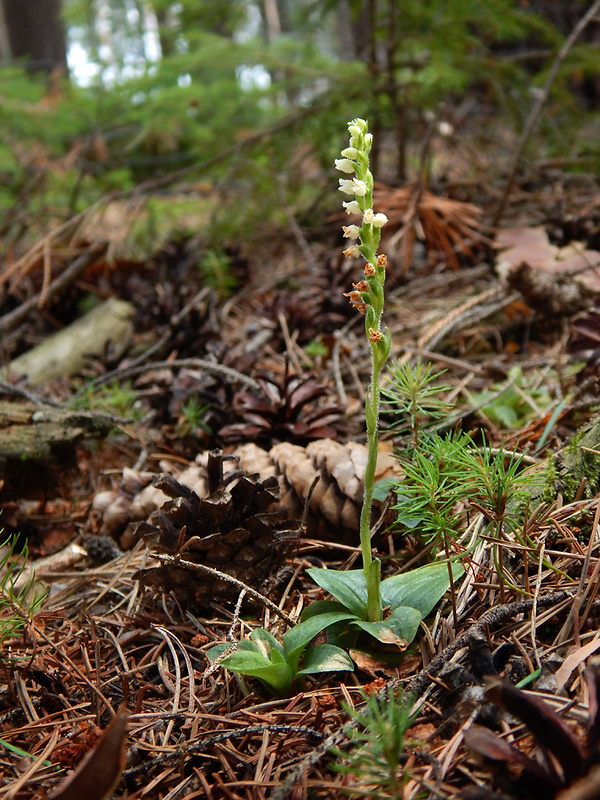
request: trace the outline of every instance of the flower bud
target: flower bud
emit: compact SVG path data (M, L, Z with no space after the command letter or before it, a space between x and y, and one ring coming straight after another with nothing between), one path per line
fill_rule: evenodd
M364 138L364 149L368 154L371 150L372 146L373 138L372 134L368 133L367 133Z
M376 228L380 228L384 226L388 221L388 219L386 215L382 213L378 213L373 216L372 223Z
M350 146L355 148L359 145L361 136L361 130L355 125L349 123L348 129L350 136Z
M363 223L369 224L373 222L374 216L373 210L370 208L364 212L363 219Z
M361 134L367 133L368 128L368 124L364 119L360 118L355 118L349 125L348 127L352 126L357 128Z
M345 158L355 160L357 159L359 151L354 147L347 147L341 151L341 155Z

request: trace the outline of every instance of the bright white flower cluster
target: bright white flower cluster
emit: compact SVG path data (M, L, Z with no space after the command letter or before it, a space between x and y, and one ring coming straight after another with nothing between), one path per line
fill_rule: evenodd
M347 177L339 178L339 191L354 197L342 204L347 214L362 217L362 223L343 226L343 236L353 241L343 252L347 258L364 258L364 280L352 284L352 291L345 293L354 307L365 316L365 327L369 341L384 361L389 353L390 338L380 330L380 320L383 308L385 275L387 260L386 255L376 254L381 238L381 229L388 221L386 215L373 212L373 176L369 168L369 155L372 145L372 138L365 120L358 118L348 123L350 138L349 146L341 151L341 158L335 160L335 167Z
M350 134L350 146L341 151L342 158L335 160L335 168L346 174L356 173L352 179L344 178L339 178L339 190L345 194L353 196L357 199L342 203L348 215L363 215L363 225L371 225L377 229L382 228L388 221L386 215L381 213L375 214L370 206L372 199L372 177L368 169L368 157L372 144L372 135L367 132L367 124L365 120L358 118L348 124L348 130ZM355 225L344 226L344 236L353 239L357 239L367 231Z

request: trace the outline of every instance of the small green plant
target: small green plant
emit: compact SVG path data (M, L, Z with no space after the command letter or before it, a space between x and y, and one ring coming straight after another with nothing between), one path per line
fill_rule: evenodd
M446 371L435 372L433 366L418 360L415 365L397 362L389 371L386 384L382 389L383 402L393 414L406 418L411 431L414 445L418 446L423 421L427 418L439 421L453 406L439 398L441 394L449 390L449 386L435 383ZM391 427L397 429L404 424L405 419L401 419Z
M131 380L122 384L115 380L110 384L98 387L94 386L92 382L87 382L74 398L74 404L76 408L87 409L110 414L125 419L131 419L138 422L142 417L143 412L138 402L138 392L132 387Z
M540 417L552 403L552 398L546 386L525 381L521 366L517 365L509 370L507 377L508 382L492 385L489 390L472 396L471 401L495 424L504 429L512 429L521 427L532 419ZM502 391L503 384L507 387Z
M503 447L495 450L487 446L479 449L468 434L459 431L443 437L437 434L422 437L418 448L398 454L404 475L403 480L394 484L392 488L396 495L395 509L398 513L398 522L410 530L415 530L425 542L443 545L446 556L450 558L450 542L460 535L460 506L468 501L470 507L481 512L488 521L491 535L495 540L494 551L495 565L503 594L505 581L502 554L502 543L507 529L513 531L521 544L526 544L514 529L514 512L527 496L527 490L536 480L535 473L522 469L522 458L505 452Z
M353 664L346 652L337 646L326 643L309 646L310 642L327 627L346 620L352 616L346 611L334 610L316 617L312 617L290 629L283 637L281 645L269 632L262 628L253 629L249 639L242 640L230 654L226 652L232 648L226 643L219 644L208 651L208 657L231 671L257 678L277 695L286 696L295 681L302 683L306 675L332 671L353 670Z
M405 478L394 485L396 500L394 507L398 513L398 521L409 529L418 529L420 537L426 542L446 542L458 535L459 518L457 504L470 494L471 489L466 480L464 467L465 451L474 445L472 441L465 433L459 432L442 437L436 434L422 438L420 448L398 454Z
M413 723L414 717L411 713L412 699L403 695L401 690L396 693L389 689L379 695L361 690L363 704L357 708L344 704L344 709L355 724L349 729L350 750L331 749L339 760L333 766L334 770L349 776L349 783L344 788L345 793L352 796L383 798L402 797L402 787L405 781L402 760L406 732Z
M35 575L33 571L22 583L18 588L16 584L23 574L27 566L28 552L27 544L18 554L16 551L17 537L13 536L5 540L0 547L7 547L7 551L0 561L0 645L8 639L19 636L39 611L47 595L47 591L41 591L35 584Z
M327 357L329 354L329 349L325 343L318 339L313 339L305 345L303 349L307 356L314 360L315 360L319 357Z
M180 438L188 436L200 430L207 435L211 434L211 428L207 421L207 416L211 408L211 403L201 404L196 395L191 395L186 402L181 405L179 418L177 428L177 433Z
M489 522L494 540L494 558L496 571L499 579L502 598L504 598L505 582L512 583L510 576L506 575L503 560L503 543L507 530L512 530L520 544L527 544L514 528L515 517L514 512L528 496L527 489L532 487L538 479L536 473L522 469L522 457L507 454L502 447L495 451L486 446L480 450L474 447L467 448L462 455L464 472L469 489L469 500L471 505L482 513Z
M230 258L221 250L207 249L198 265L204 279L205 285L213 289L217 294L219 298L224 299L229 298L235 289L237 283L235 277L231 272Z

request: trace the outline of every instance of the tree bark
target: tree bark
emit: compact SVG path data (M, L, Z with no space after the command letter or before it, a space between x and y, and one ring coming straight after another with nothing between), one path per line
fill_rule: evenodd
M5 24L5 43L8 47L8 59L13 62L24 58L27 69L33 72L38 71L52 72L58 69L68 73L65 29L61 17L61 0L2 0L3 19Z

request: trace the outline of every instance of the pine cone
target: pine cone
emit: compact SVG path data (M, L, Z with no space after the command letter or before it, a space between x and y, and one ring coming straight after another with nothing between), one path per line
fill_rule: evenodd
M280 506L278 481L274 476L261 481L258 476L242 475L228 486L222 485L222 454L213 451L209 460L209 495L203 499L169 475L163 474L155 478L154 485L171 498L151 515L149 522L142 522L135 531L156 551L173 555L181 554L184 559L225 573L258 589L274 568L282 563L296 538L299 529L291 530L286 510ZM143 583L174 594L181 603L188 606L206 606L210 600L235 599L239 594L239 588L224 579L183 568L163 565L139 571L136 575ZM211 470L218 473L217 486L211 485Z
M233 400L234 410L244 421L223 427L218 434L226 441L257 440L263 443L278 441L293 441L300 444L314 439L337 436L342 428L343 408L337 403L322 399L327 397L328 390L316 381L312 374L301 375L290 372L287 365L281 381L267 371L257 371L256 379L264 391L260 397L249 390L239 391Z

